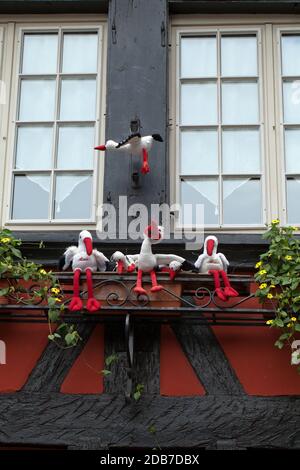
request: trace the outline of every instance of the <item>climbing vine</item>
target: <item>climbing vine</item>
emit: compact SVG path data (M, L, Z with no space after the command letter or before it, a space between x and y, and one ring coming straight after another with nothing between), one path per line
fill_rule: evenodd
M23 257L21 250L22 241L14 237L11 231L3 228L0 232L0 279L5 280L0 289L0 296L9 299L14 303L18 304L37 305L48 305L48 310L49 340L53 341L60 347L65 348L72 347L78 343L80 337L74 326L66 323L63 320L62 314L65 308L61 288L59 282L54 274L50 271L46 271L43 266L30 261ZM21 281L29 281L33 284L33 288L28 290ZM41 242L39 245L42 250L43 245Z
M270 243L267 251L260 256L260 260L256 265L257 272L254 279L260 284L255 295L263 302L268 301L272 303L275 311L275 317L267 321L268 325L273 328L277 328L282 332L274 345L280 349L287 345L293 349L292 354L291 362L296 365L300 364L300 347L298 351L297 346L300 334L300 241L294 235L296 228L291 226L281 227L279 219L274 219L270 225L268 231L262 236ZM297 370L300 372L300 365Z

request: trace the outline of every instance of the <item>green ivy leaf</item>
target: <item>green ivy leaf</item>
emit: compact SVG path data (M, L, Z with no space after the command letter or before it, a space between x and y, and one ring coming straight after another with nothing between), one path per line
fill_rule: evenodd
M9 292L10 291L9 287L7 288L0 289L0 296L6 296Z
M105 361L105 365L108 367L112 365L112 364L118 360L118 356L115 354L108 356Z
M55 310L49 310L48 315L49 319L51 323L54 323L58 321L60 316L59 311Z
M22 258L22 254L21 254L20 250L17 249L13 247L10 247L10 249L14 256L18 258Z
M138 391L134 393L133 396L134 400L137 401L141 398L141 392Z

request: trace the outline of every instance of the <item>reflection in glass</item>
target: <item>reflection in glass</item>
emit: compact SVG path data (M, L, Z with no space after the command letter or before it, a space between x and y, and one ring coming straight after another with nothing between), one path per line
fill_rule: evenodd
M52 127L40 126L26 126L18 128L17 135L16 162L16 169L50 169L52 166L52 136L53 134Z
M258 91L258 84L254 83L226 82L222 84L222 120L223 124L257 124L259 120Z
M223 167L223 172L229 174L256 173L260 173L260 136L258 130L224 130L222 134Z
M286 173L300 173L300 129L285 129L285 143L286 165Z
M55 98L55 88L56 80L45 79L43 80L22 80L21 83L20 97L19 120L22 121L50 121L54 120Z
M204 125L217 124L218 119L217 116L217 88L215 83L210 83L196 84L183 84L181 87L181 125Z
M59 128L58 151L58 156L57 167L61 169L89 169L93 168L93 158L94 136L94 127L86 126L63 126Z
M91 215L92 197L92 175L75 175L65 174L57 176L56 181L55 210L55 219L69 219L73 220L80 219L90 219Z
M216 131L182 131L181 136L181 174L185 175L218 174L218 136Z
M96 81L92 79L63 79L62 81L60 119L69 121L76 120L95 120L96 98Z
M13 204L12 209L12 219L16 220L23 219L29 220L42 219L48 219L50 183L50 176L46 175L16 175L14 179Z
M257 76L258 73L257 68L257 40L256 36L223 36L221 40L221 62L222 76L227 77L247 77Z
M97 73L97 57L98 37L98 33L85 33L81 34L75 33L64 33L63 50L63 67L62 71L65 73Z
M259 179L249 178L238 178L234 179L225 179L223 182L223 200L224 224L242 225L261 224L262 220L261 207L262 207L261 194L261 183Z
M181 201L183 212L183 225L191 225L195 226L196 224L201 225L202 221L199 222L196 218L197 211L196 206L199 205L204 205L204 221L205 225L213 225L218 224L219 219L218 206L218 181L215 179L209 179L205 180L183 180L181 183ZM189 207L183 205L186 204L192 205Z
M55 74L57 70L57 58L58 38L58 34L44 34L26 33L24 36L23 48L22 71L23 74Z
M284 123L300 123L300 81L295 81L293 82L284 82L283 85L284 112Z
M286 76L300 76L300 35L283 35L282 38L282 74Z
M186 37L181 39L181 77L187 78L194 77L213 77L217 75L217 64L216 41L216 37Z
M299 199L300 201L300 178L294 178L288 177L287 180L287 222L290 224L299 224L300 222Z

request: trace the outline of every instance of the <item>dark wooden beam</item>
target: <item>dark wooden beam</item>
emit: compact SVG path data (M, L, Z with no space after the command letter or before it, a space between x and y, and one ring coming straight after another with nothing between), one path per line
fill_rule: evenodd
M41 14L76 13L105 13L108 9L108 0L0 0L0 14Z
M24 392L37 392L43 390L43 392L58 392L64 380L72 366L84 347L95 327L93 324L78 324L76 328L82 339L77 346L69 349L60 349L57 345L52 342L50 342L44 351L36 366L32 372L23 388Z
M159 363L160 359L159 352L160 324L140 324L134 326L134 334L135 338L134 351L134 356L135 360L134 367L133 385L135 390L137 384L143 384L145 393L159 394ZM126 388L127 378L126 370L128 366L126 353L124 324L112 324L110 323L105 325L105 356L117 355L117 361L110 367L111 373L105 380L105 389L106 393L117 394L124 394Z
M279 397L275 398L226 396L210 396L195 398L174 398L156 397L145 395L139 402L126 405L123 397L108 395L94 396L63 395L56 393L20 393L0 396L0 443L64 445L88 448L89 441L93 448L124 447L141 447L152 448L158 446L149 430L149 426L153 425L156 429L156 438L161 448L188 447L213 447L219 442L218 446L224 446L224 440L234 442L235 446L243 448L299 448L300 410L300 397Z
M242 395L245 393L234 371L231 367L213 332L209 326L188 325L183 322L172 326L183 350L208 394L217 395Z
M199 13L254 13L287 13L291 14L296 13L300 13L300 2L292 0L169 0L169 5L170 13L182 14Z

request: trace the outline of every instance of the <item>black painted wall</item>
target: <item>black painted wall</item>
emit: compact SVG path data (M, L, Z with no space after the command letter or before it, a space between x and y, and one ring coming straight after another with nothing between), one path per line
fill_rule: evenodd
M141 158L124 154L114 154L106 151L104 198L104 202L110 202L117 208L119 195L128 195L128 205L135 203L142 203L146 204L166 202L167 162L167 144L166 140L167 110L167 56L168 52L167 41L167 0L111 0L109 6L108 61L107 96L107 114L106 137L118 141L127 136L130 130L130 122L139 119L141 126L140 132L144 135L155 133L160 133L165 143L155 142L150 154L150 164L151 170L148 175L140 175ZM132 174L136 172L139 176L138 188L133 183Z

